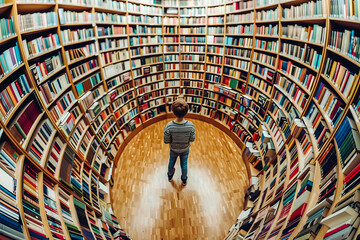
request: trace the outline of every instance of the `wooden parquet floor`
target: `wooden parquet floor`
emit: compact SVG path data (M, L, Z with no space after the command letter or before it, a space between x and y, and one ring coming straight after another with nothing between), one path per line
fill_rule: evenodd
M138 133L126 147L119 160L118 166L114 171L114 185L111 191L112 206L120 224L134 240L168 240L187 239L223 239L243 208L245 194L248 183L246 168L241 157L241 151L233 141L224 133L210 124L196 120L190 120L195 124L196 134L196 140L191 146L188 162L188 182L186 186L182 186L180 177L181 171L179 158L176 162L174 180L171 184L167 178L167 169L169 154L169 147L163 143L163 129L169 119L154 124Z

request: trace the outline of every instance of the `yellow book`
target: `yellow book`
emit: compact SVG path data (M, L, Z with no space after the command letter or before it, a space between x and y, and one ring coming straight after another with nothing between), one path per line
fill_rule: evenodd
M259 88L263 90L266 90L264 88L265 82L264 81L260 81L260 83Z
M25 190L26 190L32 194L32 195L37 196L38 196L37 192L36 191L36 187L35 189L32 185L28 184L25 180L24 182L25 184L23 185Z
M331 69L329 76L330 79L332 80L334 76L336 68L336 67L338 63L337 61L334 61L332 66Z

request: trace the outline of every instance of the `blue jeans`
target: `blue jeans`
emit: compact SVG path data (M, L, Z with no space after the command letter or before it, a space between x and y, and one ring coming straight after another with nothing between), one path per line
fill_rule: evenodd
M180 156L180 160L182 172L181 179L185 181L187 180L187 163L189 152L189 148L188 150L182 153L177 153L170 150L170 156L168 168L168 176L171 177L174 175L175 169L174 167L178 156Z

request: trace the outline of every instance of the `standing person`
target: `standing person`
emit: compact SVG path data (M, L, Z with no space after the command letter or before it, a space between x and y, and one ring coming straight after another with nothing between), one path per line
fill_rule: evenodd
M180 157L180 160L182 172L181 179L184 186L186 185L187 179L187 163L190 147L190 142L194 142L195 138L195 129L193 123L184 119L184 118L188 111L189 106L184 99L178 98L172 104L171 108L176 117L176 119L170 122L165 126L164 131L164 143L169 144L170 150L170 157L168 167L168 179L171 183L175 171L174 167L178 156Z

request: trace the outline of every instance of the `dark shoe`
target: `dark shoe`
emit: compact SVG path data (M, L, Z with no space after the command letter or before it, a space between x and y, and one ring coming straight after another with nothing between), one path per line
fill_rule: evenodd
M182 185L185 186L186 186L187 182L187 178L185 179L181 179L182 181Z
M171 182L175 172L175 169L174 172L172 175L169 175L169 173L167 174L168 176L168 181Z

